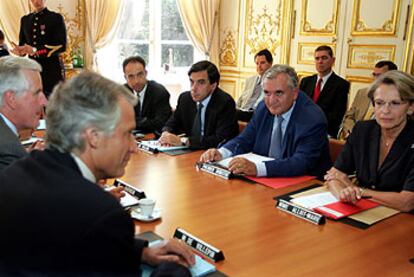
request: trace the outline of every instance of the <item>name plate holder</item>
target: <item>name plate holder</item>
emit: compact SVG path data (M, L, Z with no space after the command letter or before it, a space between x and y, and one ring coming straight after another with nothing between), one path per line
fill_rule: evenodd
M145 198L146 198L145 192L136 188L129 184L119 179L115 179L113 184L115 187L122 186L126 192L127 192L138 199L139 200Z
M215 262L219 261L224 260L224 255L222 251L211 245L203 241L195 236L180 228L176 228L174 235L174 238L180 239L192 248Z
M196 165L197 168L201 170L212 174L228 180L229 179L235 177L235 175L229 170L217 164L211 163L205 163L197 162Z
M151 147L147 145L140 143L142 142L137 142L138 148L138 149L150 154L155 154L159 153L159 150L155 147Z
M324 216L313 211L297 205L288 201L282 199L278 199L276 206L279 209L286 212L317 225L321 225L325 223L325 216Z

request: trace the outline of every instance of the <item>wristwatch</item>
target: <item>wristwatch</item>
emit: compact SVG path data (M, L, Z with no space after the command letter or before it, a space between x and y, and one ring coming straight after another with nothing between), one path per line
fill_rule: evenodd
M189 138L187 137L182 137L180 138L182 145L183 146L187 146L189 142Z

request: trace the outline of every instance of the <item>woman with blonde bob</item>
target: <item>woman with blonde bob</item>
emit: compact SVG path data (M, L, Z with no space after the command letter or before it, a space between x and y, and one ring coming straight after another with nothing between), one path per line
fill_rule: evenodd
M379 203L401 211L408 212L414 209L414 121L412 117L414 109L414 77L400 71L389 71L378 78L369 89L369 97L374 105L375 119L367 121L358 122L348 139L342 152L331 169L325 175L326 184L331 192L339 199L344 202L355 203L363 197L368 197ZM356 174L356 185L347 176Z

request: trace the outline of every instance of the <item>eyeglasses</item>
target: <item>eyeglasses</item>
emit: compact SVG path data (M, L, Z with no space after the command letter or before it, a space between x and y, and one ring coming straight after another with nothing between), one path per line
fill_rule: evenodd
M395 100L388 102L386 102L382 100L374 100L374 107L380 109L386 106L386 104L389 108L393 109L397 109L403 105L404 104L408 102L404 101L399 101Z

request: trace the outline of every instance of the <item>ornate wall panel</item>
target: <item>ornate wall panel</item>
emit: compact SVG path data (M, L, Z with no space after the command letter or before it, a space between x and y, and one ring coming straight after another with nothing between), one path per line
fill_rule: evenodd
M281 17L282 11L282 0L273 1L247 0L245 33L244 58L243 66L248 67L252 67L254 64L253 60L254 54L261 50L266 48L275 55L281 44L281 37L282 29L281 31L282 21Z
M346 78L350 83L350 93L348 99L348 108L351 106L354 99L356 95L356 93L359 89L367 87L373 82L373 78L369 77L355 76L346 76Z
M352 26L352 35L357 36L395 36L398 28L397 23L397 19L400 18L400 5L401 0L354 0ZM376 9L373 13L373 7L382 7Z
M360 45L354 44L349 46L348 64L347 65L348 68L365 69L372 69L378 61L383 60L394 60L395 54L395 45Z
M85 35L84 32L85 27L84 18L84 13L83 4L82 0L70 1L60 0L58 1L51 1L47 2L48 7L49 9L60 13L64 18L66 26L67 32L67 48L65 52L62 56L66 65L71 66L72 62L73 51L79 48L83 50L84 40Z
M334 36L336 36L337 30L337 16L339 12L339 0L302 0L300 9L302 16L301 15L300 34L303 35Z
M221 43L220 52L219 50L220 65L229 66L237 66L237 56L238 58L236 47L237 49L237 44L236 40L237 36L236 37L237 33L233 31L227 31L227 33L223 34L224 36L223 42Z
M238 28L240 20L240 2L235 0L228 0L226 1L222 1L220 7L220 24L219 28L220 32L220 41L219 58L221 66L230 66L234 67L237 66L238 56L240 53L238 45L239 43L239 28Z
M236 98L237 92L237 82L234 80L220 80L220 88L228 93L234 97L232 98Z
M321 45L321 43L309 43L299 42L298 44L297 63L300 64L306 64L313 65L315 64L314 57L314 52L317 47ZM334 44L325 44L331 47L334 52L334 56L335 55L336 49L336 45Z

